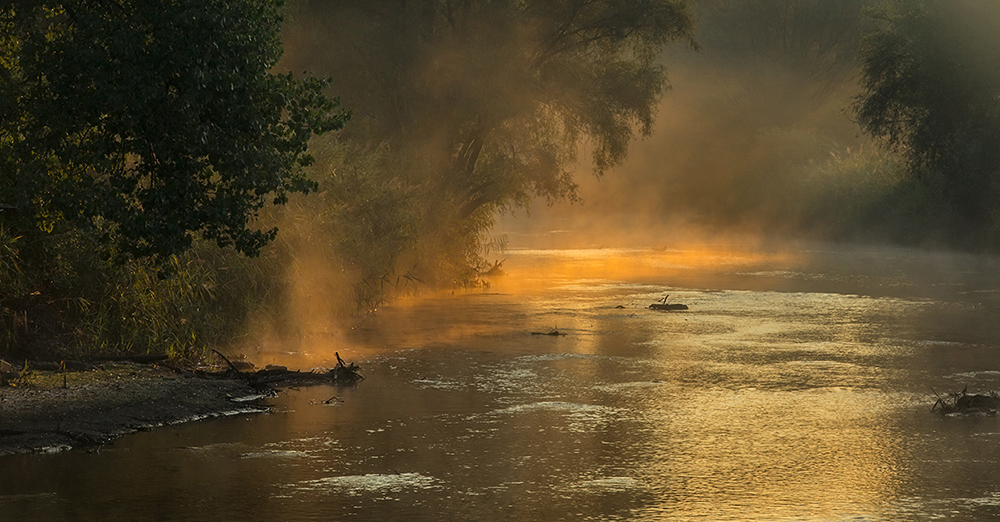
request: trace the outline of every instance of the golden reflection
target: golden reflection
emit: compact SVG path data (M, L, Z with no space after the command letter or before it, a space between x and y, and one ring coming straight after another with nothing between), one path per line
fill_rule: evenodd
M549 312L559 308L560 295L551 294L551 289L561 287L570 292L574 285L603 281L679 281L692 274L747 271L775 265L798 266L805 262L800 254L787 251L767 251L751 248L694 244L680 249L642 249L521 250L508 252L501 276L488 278L486 288L424 290L416 296L401 297L374 314L353 320L345 320L343 312L348 293L344 274L324 256L307 251L298 257L286 277L293 284L288 324L275 325L261 320L247 343L239 349L257 365L278 364L295 367L328 366L335 363L334 351L351 360L395 350L416 348L436 344L453 344L472 338L491 335L510 326L490 320L482 308L513 301L532 304L537 312L523 318L525 331L578 330L584 327L575 316Z
M807 261L801 253L789 251L767 251L716 246L695 245L681 249L639 250L623 249L539 250L511 251L503 268L506 276L490 280L495 288L505 292L529 294L544 288L575 282L599 279L607 281L640 281L652 279L667 281L683 273L696 272L746 271L768 266L799 267Z
M627 328L620 317L604 313L593 315L591 329L606 333L602 336L573 335L553 349L564 356L551 358L545 368L590 391L575 400L584 405L608 403L618 414L590 425L590 432L563 439L562 444L581 447L582 467L600 471L586 477L585 484L627 484L629 493L657 499L637 510L637 520L841 520L866 515L876 516L900 497L907 470L900 464L910 459L903 446L896 416L908 397L865 388L880 378L868 365L833 362L837 357L866 358L885 348L836 338L818 344L810 340L826 331L821 314L805 312L799 324L764 319L736 323L719 335L713 329L659 330L660 322L684 323L680 316L650 314L628 319ZM781 301L784 311L817 308L825 300L831 314L877 309L881 300L800 294ZM759 334L797 328L796 337L775 345ZM539 445L513 427L507 433L513 447ZM635 358L637 344L651 347L643 358ZM807 388L789 389L796 378ZM731 352L738 350L746 360L733 359ZM608 452L609 448L628 448L628 452ZM574 357L567 354L590 354L594 357Z
M685 285L692 273L743 274L806 269L807 256L792 253L706 247L677 250L512 251L503 267L507 274L484 289L426 294L394 303L354 329L338 334L316 334L300 340L301 351L319 359L337 350L348 359L366 359L416 348L443 348L462 355L428 375L413 373L419 392L407 391L407 412L477 411L484 392L514 394L454 426L460 438L440 445L475 456L480 445L487 444L505 481L528 488L551 487L566 499L606 497L610 513L621 508L614 499L627 497L636 518L659 520L746 520L833 519L873 516L899 498L908 457L895 432L900 397L870 387L881 377L866 361L887 348L870 326L909 309L895 300L826 293L727 291L716 294ZM624 295L640 301L669 290L697 301L696 314L660 314L645 310L641 301L631 311L614 308ZM391 419L401 399L388 387L383 398L365 401L370 411ZM387 447L407 447L410 435L404 428L371 434ZM422 469L434 469L436 456L418 451L410 459ZM404 366L438 352L428 350L396 356ZM570 334L564 337L529 335L551 327ZM532 505L522 514L524 519L545 513L545 506ZM321 423L329 412L319 408L303 419ZM437 380L449 381L450 388L419 388Z
M654 427L643 442L650 457L638 474L655 490L671 493L647 510L670 519L798 519L807 513L814 520L833 520L876 512L898 496L902 470L896 464L902 458L891 420L879 414L888 413L891 406L875 395L848 389L791 393L762 390L714 390L674 395L668 392L659 397L660 408L650 404L649 421Z

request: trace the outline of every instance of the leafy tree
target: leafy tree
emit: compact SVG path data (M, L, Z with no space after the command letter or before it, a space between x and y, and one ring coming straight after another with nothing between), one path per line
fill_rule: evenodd
M348 115L322 93L326 81L270 72L283 53L279 37L282 0L15 0L0 8L0 226L27 237L63 224L109 237L124 251L133 255L162 257L188 249L197 235L252 255L275 236L276 230L254 230L251 219L266 203L283 203L290 192L306 192L314 188L301 169L312 161L305 151L310 136L342 127Z
M570 172L580 144L586 141L597 175L621 163L633 138L651 133L655 108L666 84L665 69L657 60L666 43L691 39L693 21L685 0L502 0L407 0L395 2L298 1L285 36L290 50L286 65L297 68L307 66L334 75L333 86L356 111L357 120L346 136L367 143L385 143L408 182L418 187L425 212L421 225L424 237L437 236L436 248L468 259L474 255L475 241L498 210L527 205L532 197L574 199L576 186Z
M862 128L905 156L913 173L927 186L939 192L946 207L962 230L960 237L971 244L981 244L988 223L996 220L996 200L1000 192L1000 71L1000 50L995 43L995 36L1000 28L1000 12L993 3L968 0L893 0L873 12L878 26L863 42L862 94L856 100L855 111Z

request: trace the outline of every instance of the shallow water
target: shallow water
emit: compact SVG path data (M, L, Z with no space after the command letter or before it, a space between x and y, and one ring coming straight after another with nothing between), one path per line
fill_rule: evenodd
M765 253L712 248L695 250L518 251L503 264L510 274L485 291L427 297L387 308L346 336L322 338L296 351L331 358L333 349L362 364L367 380L355 388L313 387L289 390L271 401L275 413L198 422L126 437L101 450L0 458L0 520L607 520L896 521L1000 519L1000 425L996 417L943 417L929 412L937 391L1000 389L1000 261L990 258L893 250L805 250ZM691 310L665 313L643 308L668 293ZM265 353L258 355L261 363L295 361L296 354ZM555 329L566 336L530 335Z

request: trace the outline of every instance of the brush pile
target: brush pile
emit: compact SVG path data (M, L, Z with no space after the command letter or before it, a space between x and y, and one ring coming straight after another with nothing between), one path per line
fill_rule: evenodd
M1000 395L993 391L986 394L968 394L966 386L961 392L949 394L943 397L933 390L938 399L930 411L935 411L945 415L996 415L1000 402Z
M228 377L235 377L244 380L251 386L255 388L261 388L270 385L293 385L316 384L353 385L365 378L359 373L360 367L354 363L348 363L341 358L339 353L335 353L338 363L332 368L315 368L309 371L289 370L283 366L268 365L265 369L253 371L250 364L251 371L245 371L220 353L215 351L228 365L230 369L221 376Z

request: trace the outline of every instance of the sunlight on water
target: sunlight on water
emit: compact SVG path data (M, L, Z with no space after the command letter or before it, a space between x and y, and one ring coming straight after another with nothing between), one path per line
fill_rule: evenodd
M483 291L427 296L390 306L351 332L313 338L306 361L317 362L332 350L361 363L367 379L356 388L315 387L287 390L270 402L275 413L171 427L123 439L100 452L7 458L0 474L0 512L21 520L64 520L73 503L106 520L123 513L116 506L128 502L131 517L151 518L168 504L174 519L310 520L314 519L778 521L862 521L983 520L1000 518L1000 425L995 417L943 417L929 413L934 389L943 391L1000 389L995 326L1000 317L1000 265L978 261L956 273L963 260L903 253L832 252L762 253L700 250L692 251L512 251L504 265L508 275ZM668 295L690 310L660 313L646 307ZM63 482L50 478L63 470L93 478ZM888 269L872 259L894 259Z
M669 250L600 249L588 250L528 250L512 251L510 257L518 259L519 263L508 262L503 267L509 276L495 282L497 289L506 292L531 294L542 288L559 287L566 289L589 289L595 284L614 282L669 281L674 278L681 280L694 273L715 272L735 272L776 264L784 266L798 266L806 260L800 254L788 252L765 252L742 249L732 250L718 246L701 246L692 248Z
M298 485L298 489L352 495L362 495L368 493L399 493L407 489L426 489L434 487L441 487L438 480L415 473L383 475L373 474L347 476L338 476L306 481Z

